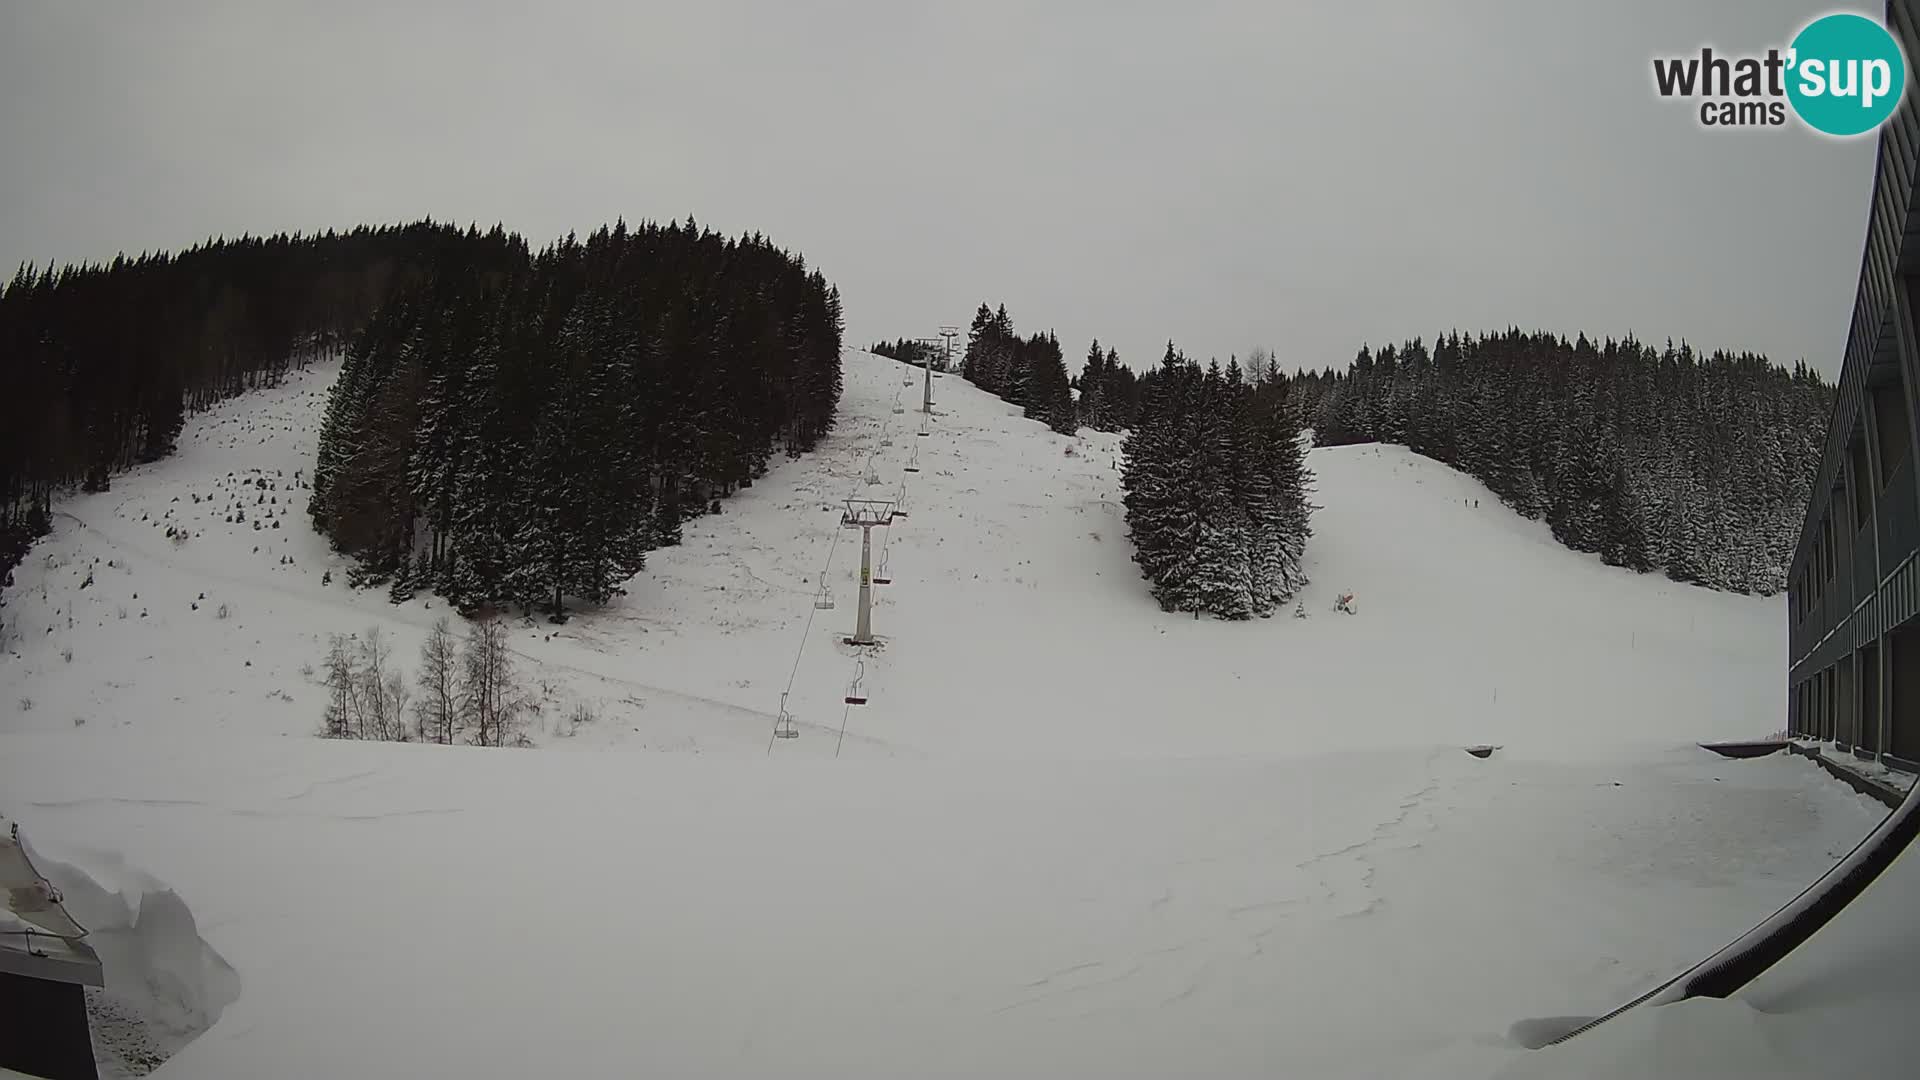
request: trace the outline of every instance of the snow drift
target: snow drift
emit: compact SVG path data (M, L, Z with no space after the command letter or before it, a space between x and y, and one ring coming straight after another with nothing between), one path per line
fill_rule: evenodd
M163 1059L212 1026L239 994L239 981L234 971L201 936L191 910L175 891L112 852L75 848L50 851L34 846L24 831L19 840L33 865L62 895L65 909L87 932L85 941L101 957L105 988L88 996L96 1042L111 1075L121 1068L137 1072Z

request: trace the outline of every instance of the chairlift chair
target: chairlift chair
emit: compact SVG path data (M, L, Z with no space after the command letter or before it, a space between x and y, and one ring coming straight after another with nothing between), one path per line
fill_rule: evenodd
M774 733L776 738L787 739L797 738L798 733L793 719L787 708L786 703L788 695L784 692L781 696L781 703Z
M834 610L835 604L829 585L823 580L814 598L814 607L819 610Z
M887 553L883 552L880 564L872 579L874 585L889 585L893 582L887 568L888 562L890 557Z
M845 705L865 705L868 699L862 686L864 674L864 661L856 664L856 673L849 686L845 699Z

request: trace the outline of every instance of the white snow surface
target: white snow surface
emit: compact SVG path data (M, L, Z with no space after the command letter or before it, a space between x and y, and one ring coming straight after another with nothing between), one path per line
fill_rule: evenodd
M937 381L939 414L919 439L918 383L892 360L849 352L840 426L821 448L724 502L722 515L689 522L682 547L654 552L622 601L558 627L530 620L514 632L523 667L550 690L536 741L663 750L763 750L805 633L789 709L807 732L838 731L856 661L834 638L852 630L860 534L837 528L844 497L892 497L906 481L909 516L873 539L894 584L878 587L873 626L885 648L865 665L870 703L848 718L844 754L1013 757L1204 756L1465 742L1573 746L1768 735L1783 716L1784 598L1738 597L1624 572L1557 545L1545 525L1513 516L1477 481L1399 447L1363 446L1313 451L1317 491L1304 620L1283 613L1255 627L1160 613L1129 557L1113 435L1060 436L953 376ZM325 692L315 676L329 635L382 625L409 671L425 631L447 606L427 596L396 609L381 590L349 591L345 564L308 525L304 486L332 368L323 366L190 420L177 455L114 480L113 491L63 501L54 534L34 547L7 596L1 730L156 727L176 735L309 735L317 730ZM835 610L816 613L810 602L830 551ZM568 739L562 721L579 701L603 718ZM776 751L787 757L832 752L833 739L800 738ZM1358 616L1331 610L1339 593L1355 592ZM182 547L164 537L168 524L194 532ZM884 482L861 482L870 457ZM223 520L237 498L246 521Z
M1159 613L1127 557L1112 435L1058 436L951 376L936 383L939 413L918 438L918 378L891 361L850 352L840 427L815 454L787 463L686 530L607 610L514 627L523 673L543 697L531 752L320 741L318 667L327 634L382 626L405 667L443 604L425 597L400 607L345 587L345 566L306 523L302 488L330 370L320 367L189 421L179 455L72 499L9 589L0 682L0 805L44 852L105 882L131 879L102 849L142 868L140 894L179 898L153 1012L213 1024L160 1068L161 1077L888 1076L1255 1076L1715 1075L1752 1065L1758 1033L1777 1075L1830 1075L1810 1050L1858 984L1884 1009L1911 1002L1913 858L1746 998L1632 1015L1551 1051L1519 1051L1504 1034L1521 1017L1600 1012L1704 956L1773 911L1845 853L1884 813L1800 757L1723 761L1691 742L1765 735L1781 726L1784 601L1710 593L1601 566L1502 508L1477 482L1395 447L1319 449L1307 617L1230 625ZM909 516L874 538L891 576L873 617L885 647L864 660L867 706L845 706L859 534L836 529L840 498L895 495L905 481ZM1894 1024L1852 1075L1915 1050L1911 1026ZM768 739L790 672L799 739ZM810 604L830 549L835 610ZM579 703L599 717L573 731L563 718ZM248 479L245 523L223 520ZM1350 590L1359 614L1330 610ZM1460 745L1500 745L1480 761Z

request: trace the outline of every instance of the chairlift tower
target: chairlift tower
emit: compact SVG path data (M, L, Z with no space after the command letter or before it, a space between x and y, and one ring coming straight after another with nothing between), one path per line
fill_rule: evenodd
M922 345L923 367L923 414L931 414L931 386L933 374L931 364L931 360L935 338L918 338L918 343Z
M850 499L845 500L846 509L842 521L843 527L860 528L863 535L856 632L845 640L847 644L859 646L876 644L871 629L871 602L873 579L871 539L871 528L889 525L894 515L894 500Z
M940 327L939 337L944 340L944 369L948 371L953 370L953 356L954 344L961 331L960 326L944 325Z

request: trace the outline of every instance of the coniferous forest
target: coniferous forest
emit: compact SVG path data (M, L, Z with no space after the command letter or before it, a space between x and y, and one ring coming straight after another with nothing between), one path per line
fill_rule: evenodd
M817 272L758 237L730 240L688 224L601 229L582 242L572 237L505 271L456 263L400 292L380 310L349 350L322 424L309 512L339 548L360 558L371 580L391 579L396 599L427 587L465 608L509 604L562 616L568 598L603 604L643 563L646 550L678 542L682 519L721 508L717 499L763 475L774 452L798 457L831 428L841 390L839 293Z
M1752 353L1698 355L1686 343L1657 350L1629 338L1601 342L1513 330L1475 337L1448 334L1429 351L1421 341L1362 350L1348 370L1296 376L1293 390L1320 446L1369 441L1398 443L1472 474L1526 518L1545 519L1563 545L1601 555L1606 562L1723 590L1770 595L1782 591L1818 464L1834 389L1802 363L1790 372Z
M1161 366L1140 379L1140 410L1123 443L1126 517L1136 560L1163 610L1211 614L1227 620L1269 615L1307 583L1301 561L1310 531L1307 476L1299 422L1287 382L1265 364L1248 377L1233 360L1224 370L1215 362L1203 369L1169 346Z
M1026 417L1041 421L1062 434L1074 434L1079 423L1073 391L1059 342L1051 332L1019 338L1004 305L995 313L982 303L973 321L961 367L962 378L1012 404L1022 406Z
M180 253L117 258L110 263L19 270L0 296L0 365L8 392L0 398L0 576L5 574L48 527L52 495L60 489L106 490L115 472L170 454L185 417L225 398L277 381L288 369L340 348L396 290L446 260L511 259L513 242L497 228L486 235L425 221L407 226L356 229L349 232L211 240Z
M840 299L822 276L757 235L730 241L693 224L618 226L532 254L518 235L424 222L405 226L208 242L182 253L18 273L0 296L0 363L10 392L0 399L0 576L47 527L58 489L106 490L117 471L170 454L186 415L264 384L319 356L346 354L323 424L310 509L318 528L363 564L362 580L391 581L395 596L430 587L465 606L510 603L561 610L567 597L603 602L655 546L677 542L682 518L717 509L719 497L763 474L772 452L799 455L830 429L840 390Z
M1081 372L1074 380L1080 422L1099 431L1113 432L1132 428L1137 421L1141 403L1140 382L1134 371L1122 364L1116 350L1108 349L1103 353L1096 338L1091 344Z

